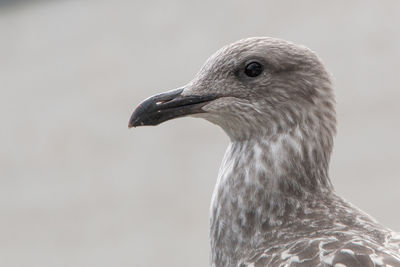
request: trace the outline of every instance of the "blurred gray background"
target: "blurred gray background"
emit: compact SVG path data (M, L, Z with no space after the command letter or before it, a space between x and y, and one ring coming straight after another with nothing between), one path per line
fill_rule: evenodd
M229 140L219 128L199 119L187 118L171 121L159 126L128 130L127 125L131 112L141 100L153 94L178 87L189 81L209 56L223 45L244 37L269 36L284 38L310 47L320 55L335 79L339 126L330 172L334 184L340 194L391 228L400 231L400 176L398 171L400 156L400 86L400 1L395 1L177 1L13 1L0 2L0 117L2 125L0 142L0 266L97 266L208 266L208 208L219 165Z

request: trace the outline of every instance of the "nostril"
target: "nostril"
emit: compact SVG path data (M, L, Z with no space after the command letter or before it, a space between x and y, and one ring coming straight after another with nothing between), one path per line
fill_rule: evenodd
M160 100L155 103L156 105L160 105L164 103L171 102L169 101L174 100L174 98L170 98L168 99Z
M168 99L164 100L160 100L156 102L156 105L160 105L167 102L171 101L173 99Z

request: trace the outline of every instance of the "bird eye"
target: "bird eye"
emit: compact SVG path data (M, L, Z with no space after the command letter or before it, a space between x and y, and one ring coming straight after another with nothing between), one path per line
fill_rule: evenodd
M250 63L246 65L245 70L245 74L250 77L254 77L258 76L262 73L263 69L263 67L260 63L256 62L250 62Z

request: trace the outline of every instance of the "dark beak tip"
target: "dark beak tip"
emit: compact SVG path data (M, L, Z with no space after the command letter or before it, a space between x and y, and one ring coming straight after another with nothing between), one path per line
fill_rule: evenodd
M128 126L129 130L130 128L134 128L140 125L141 125L139 118L140 117L136 114L139 112L137 112L139 108L138 108L136 109L135 109L129 120Z
M128 126L129 130L131 128L135 128L139 126L143 125L145 124L141 121L135 116L136 117L132 116L129 121Z
M139 126L143 126L144 124L143 122L133 121L134 122L130 122L128 125L128 127L129 129L138 127Z

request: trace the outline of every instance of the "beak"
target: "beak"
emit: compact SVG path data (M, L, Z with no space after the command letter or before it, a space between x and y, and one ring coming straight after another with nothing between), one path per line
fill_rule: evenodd
M129 128L148 125L157 125L168 120L193 114L204 113L202 107L211 101L217 98L216 95L207 95L203 96L193 95L186 96L181 95L184 89L180 88L156 95L149 98L140 103L131 116L128 125Z

